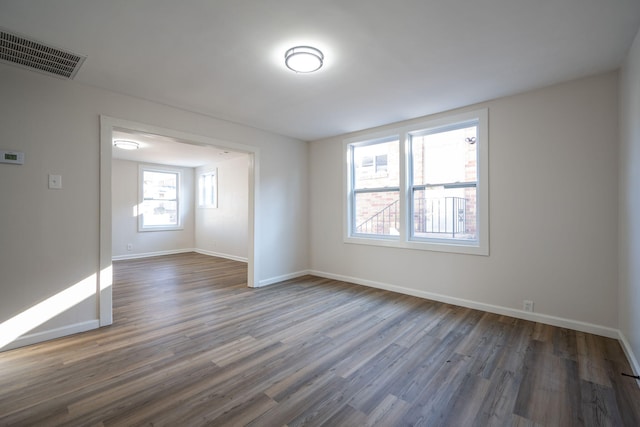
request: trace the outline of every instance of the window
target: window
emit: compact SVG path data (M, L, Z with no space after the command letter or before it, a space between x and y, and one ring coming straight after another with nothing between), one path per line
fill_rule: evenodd
M208 208L217 208L217 171L215 170L200 175L198 185L198 203L199 207Z
M400 190L399 185L399 169L396 167L389 171L387 167L387 161L389 157L396 159L395 166L399 155L399 139L395 137L369 141L350 145L349 154L353 161L351 191L352 221L351 227L354 234L385 236L397 236L399 225L398 206Z
M345 141L347 160L346 174L347 178L346 193L347 200L345 242L488 255L488 192L486 174L488 159L487 110L481 110L436 120L405 128L392 130L386 135Z
M141 200L139 206L139 231L170 230L181 229L180 208L180 171L160 169L140 166L140 177L141 189L140 187Z
M410 177L410 200L412 216L411 227L411 238L416 240L443 239L477 241L476 207L477 203L476 191L477 185L477 121L453 125L449 127L432 129L409 134L410 148L409 156L411 172Z

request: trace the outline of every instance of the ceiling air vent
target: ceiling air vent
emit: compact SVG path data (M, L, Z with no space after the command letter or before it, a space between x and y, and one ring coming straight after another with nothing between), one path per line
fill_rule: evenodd
M86 57L72 53L64 51L24 37L0 28L0 61L8 63L32 70L69 79L73 79Z

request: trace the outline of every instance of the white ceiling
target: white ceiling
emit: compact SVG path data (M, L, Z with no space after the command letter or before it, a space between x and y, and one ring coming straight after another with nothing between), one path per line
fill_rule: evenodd
M106 0L0 0L0 26L88 57L75 79L79 82L167 104L305 140L313 140L437 112L618 68L640 25L640 0L313 0ZM310 44L325 52L325 67L311 75L296 75L283 65L284 50L298 44Z
M112 135L114 141L119 139L137 142L140 148L136 150L125 150L112 146L112 158L132 161L140 163L149 163L189 167L195 167L215 163L219 163L242 156L246 156L246 154L232 151L228 149L207 145L202 145L187 141L181 141L170 137L123 130L114 130Z

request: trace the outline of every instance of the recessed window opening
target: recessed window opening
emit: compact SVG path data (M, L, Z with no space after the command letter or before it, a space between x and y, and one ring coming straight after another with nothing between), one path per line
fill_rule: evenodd
M346 174L345 242L354 243L484 255L488 255L488 114L486 109L441 118L409 127L388 130L386 134L345 140Z

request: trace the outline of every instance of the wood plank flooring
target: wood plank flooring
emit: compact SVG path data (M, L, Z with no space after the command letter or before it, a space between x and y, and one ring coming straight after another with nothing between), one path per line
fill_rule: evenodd
M143 425L166 426L291 426L312 425L345 426L640 426L640 390L634 380L620 375L631 370L616 340L321 278L309 276L260 289L246 288L246 264L195 254L182 254L155 258L114 262L114 322L112 326L33 346L0 353L0 426L126 426Z

